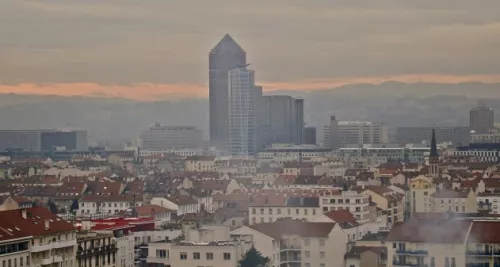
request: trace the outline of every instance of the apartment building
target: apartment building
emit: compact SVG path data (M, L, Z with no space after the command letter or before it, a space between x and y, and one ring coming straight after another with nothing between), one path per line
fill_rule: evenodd
M410 180L409 184L410 196L410 206L411 214L420 213L431 212L432 210L430 199L432 194L436 193L436 185L433 184L431 178L421 175Z
M215 156L189 156L186 158L185 165L185 170L189 172L211 172L215 171Z
M423 221L413 220L395 225L389 235L386 244L388 260L387 267L414 266L425 266L434 267L438 266L461 267L499 266L500 262L499 253L500 243L500 239L496 233L500 226L500 221L492 220L450 219L443 220Z
M477 196L478 211L481 212L486 212L492 214L500 214L500 194L498 193L479 193Z
M113 235L109 233L101 233L83 231L77 234L77 239L78 247L76 255L77 267L111 267L120 266L116 264L116 255L118 250Z
M203 149L203 134L201 130L192 126L163 126L157 123L141 134L142 144L142 148L149 150L159 150L182 149Z
M249 225L266 222L271 223L283 218L299 219L308 221L316 216L321 214L321 210L319 204L319 197L288 197L288 198L281 194L275 195L268 195L254 199L252 203L249 206Z
M36 208L9 210L0 212L0 226L5 231L1 234L0 241L5 243L3 254L0 249L0 261L7 266L40 266L75 266L76 248L76 231L72 224L61 219L45 208L38 207Z
M390 227L396 222L403 221L404 217L404 212L405 204L404 195L398 193L386 187L382 186L367 186L361 190L361 194L365 195L370 197L372 202L376 203L377 208L381 209L387 216L387 226Z
M389 143L388 130L386 125L369 121L337 121L333 115L330 121L330 125L324 127L323 136L323 144L325 145L329 144L331 149L337 149L349 145L376 144L384 144Z
M182 195L178 195L176 196L171 196L167 198L155 197L151 199L151 204L160 206L176 212L177 215L179 216L183 215L187 213L198 213L200 209L200 205L199 205L198 201L188 196Z
M361 194L355 191L335 191L333 192L328 192L324 195L320 196L320 205L322 212L341 210L346 210L353 214L356 220L360 223L364 223L370 221L369 200L369 196Z
M269 258L271 266L293 266L316 267L334 267L343 266L345 251L346 253L347 236L338 224L331 222L309 222L285 219L271 223L256 224L242 227L230 233L235 238L242 238L250 235L254 243L254 247L262 253L262 255Z
M432 212L444 213L448 212L457 213L476 213L478 210L477 200L477 196L473 190L465 191L441 190L434 193L430 196L430 200L431 208Z
M121 211L131 208L131 203L133 203L133 198L129 196L117 195L88 195L81 198L79 202L79 208L77 212L77 216L82 216L98 214L107 214L111 215L113 214L117 214Z

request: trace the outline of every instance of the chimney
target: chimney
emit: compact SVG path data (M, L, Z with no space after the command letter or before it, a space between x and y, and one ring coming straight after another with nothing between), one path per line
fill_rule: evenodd
M27 210L26 209L22 209L21 211L22 217L23 219L27 219Z
M49 229L50 225L50 223L49 219L45 219L44 224L45 222L45 228Z

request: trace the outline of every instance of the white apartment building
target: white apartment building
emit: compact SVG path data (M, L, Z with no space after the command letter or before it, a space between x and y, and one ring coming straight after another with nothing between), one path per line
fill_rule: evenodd
M480 162L489 162L494 163L499 161L500 159L498 155L498 151L494 150L450 150L452 151L447 151L447 154L451 156L462 157L471 157L476 159Z
M256 224L242 227L230 233L235 238L243 238L251 235L255 248L262 253L262 255L270 259L270 266L293 266L316 267L334 267L343 266L344 259L344 255L346 251L347 237L339 225L332 222L306 222L298 220L283 220L272 223Z
M297 219L309 221L315 217L321 214L321 209L319 205L319 197L296 197L286 198L282 196L272 197L265 196L263 201L257 201L257 200L249 205L249 225L267 222L269 223L274 222L280 219L285 218Z
M369 200L369 196L360 194L355 191L339 191L337 192L330 192L320 197L320 206L323 213L328 211L345 210L351 212L359 223L365 223L370 221Z
M170 210L176 211L178 217L187 213L198 213L200 209L199 203L195 200L188 196L179 195L181 196L174 196L169 198L155 197L151 198L151 204L160 206L166 208Z
M416 147L412 146L400 147L387 147L371 145L363 145L362 149L358 147L340 148L337 152L337 156L347 162L351 161L353 158L358 160L362 158L371 159L370 162L375 162L384 163L390 160L397 161L404 161L412 163L424 163L426 155L430 152L430 148L426 147Z
M79 202L79 208L77 211L77 216L87 216L97 214L108 214L110 215L119 213L120 211L124 211L131 208L131 203L133 202L133 198L126 196L118 195L120 196L106 195L88 195L81 198Z
M330 139L332 136L336 138L336 142L341 148L345 145L364 144L384 144L389 143L388 129L386 125L369 121L337 121L333 120L333 127L336 133L332 133L332 125L326 126L324 127L323 138L323 144L331 144Z
M190 229L186 232L184 241L174 242L170 240L166 240L150 243L148 247L148 253L147 262L149 265L176 266L184 267L199 266L215 267L222 266L233 267L238 265L238 262L247 251L252 247L252 243L250 239L241 239L235 240L234 238L230 241L230 236L229 227L225 226L205 226L204 228L198 229Z
M0 242L5 250L0 250L0 261L7 266L42 266L75 266L76 248L77 248L75 227L72 224L61 219L45 208L38 207L36 208L9 210L0 212L0 227L4 231L0 238Z
M464 267L497 266L500 262L499 256L500 240L496 234L500 226L500 221L492 220L448 219L449 220L424 221L412 220L395 226L391 231L386 242L387 254L387 267L418 266L424 266L435 267L439 266Z

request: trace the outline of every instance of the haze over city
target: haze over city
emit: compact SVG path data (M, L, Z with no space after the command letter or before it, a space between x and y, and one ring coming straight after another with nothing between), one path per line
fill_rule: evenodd
M252 68L258 71L257 78L266 91L283 89L306 91L331 88L346 84L377 83L388 81L453 83L474 81L481 82L499 82L500 54L496 52L499 43L500 19L497 11L500 7L500 1L486 0L478 4L473 1L395 1L391 0L346 2L315 0L307 1L292 1L288 0L239 2L222 0L208 1L139 1L123 0L99 1L95 0L41 1L1 1L0 48L0 60L9 63L0 65L0 93L49 94L68 96L79 95L98 97L117 97L138 100L165 100L174 97L207 97L207 52L225 33L230 33L247 50Z

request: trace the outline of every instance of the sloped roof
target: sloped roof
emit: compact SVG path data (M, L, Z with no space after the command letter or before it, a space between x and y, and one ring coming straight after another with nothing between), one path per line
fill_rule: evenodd
M271 223L267 223L255 224L248 226L250 228L254 230L276 239L280 239L286 235L296 235L304 237L327 237L332 230L336 223L310 222L295 220L281 220Z

